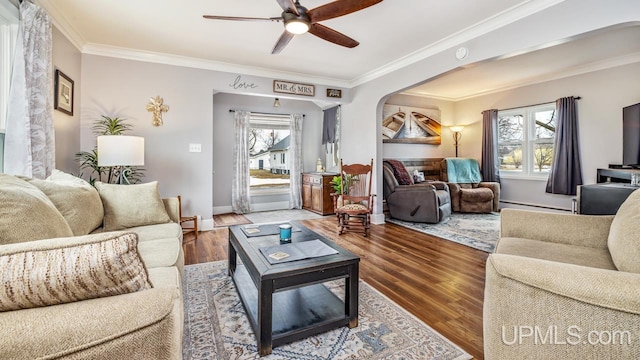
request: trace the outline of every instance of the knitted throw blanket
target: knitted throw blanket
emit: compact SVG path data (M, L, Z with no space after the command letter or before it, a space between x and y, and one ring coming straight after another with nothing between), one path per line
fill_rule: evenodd
M393 171L395 177L399 184L400 185L410 185L414 184L413 178L408 172L403 163L397 160L385 160L384 162L390 166Z

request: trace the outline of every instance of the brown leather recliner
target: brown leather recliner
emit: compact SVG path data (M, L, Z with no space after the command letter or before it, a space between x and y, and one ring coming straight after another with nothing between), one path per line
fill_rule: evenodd
M432 181L415 184L405 185L400 185L390 165L386 162L383 163L384 194L391 217L397 219L411 222L438 223L449 217L451 213L451 206L449 193L449 189L444 182L436 181Z
M443 159L441 163L441 180L447 182L450 192L452 208L453 212L484 213L496 212L499 210L500 190L500 184L496 182L485 182L481 181L472 183L467 183L449 182L447 163L447 159ZM477 165L479 174L479 165L475 159L469 159Z

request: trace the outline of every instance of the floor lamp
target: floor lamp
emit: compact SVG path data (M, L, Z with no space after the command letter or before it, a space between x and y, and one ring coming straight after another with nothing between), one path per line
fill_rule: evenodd
M140 166L144 165L144 138L136 136L114 135L97 136L98 166L103 167L119 167L120 169L116 184L130 184L127 176L133 171L128 166Z
M459 142L462 136L462 131L464 127L465 126L451 126L450 129L453 133L454 144L455 148L455 156L458 157L458 152Z

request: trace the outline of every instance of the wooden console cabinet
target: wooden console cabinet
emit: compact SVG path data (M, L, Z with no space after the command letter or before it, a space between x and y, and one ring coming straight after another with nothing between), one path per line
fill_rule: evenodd
M312 211L321 215L328 215L334 213L333 199L330 194L334 191L330 183L333 177L339 174L335 173L302 173L302 190L303 208L307 210Z

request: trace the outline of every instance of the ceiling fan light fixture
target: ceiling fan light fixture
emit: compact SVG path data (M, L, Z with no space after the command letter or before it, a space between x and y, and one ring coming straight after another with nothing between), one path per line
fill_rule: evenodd
M301 19L295 19L286 23L285 26L286 30L291 33L297 35L306 33L309 29L310 28L309 23Z

